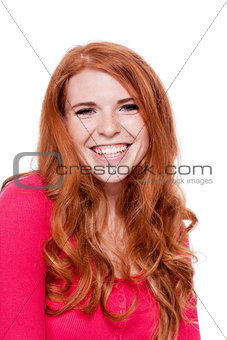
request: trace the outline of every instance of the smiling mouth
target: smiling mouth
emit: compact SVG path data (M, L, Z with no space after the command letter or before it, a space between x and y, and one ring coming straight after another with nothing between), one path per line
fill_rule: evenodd
M122 143L122 144L115 145L111 146L95 146L90 149L100 156L103 156L107 158L113 158L119 156L127 151L131 145L131 144Z

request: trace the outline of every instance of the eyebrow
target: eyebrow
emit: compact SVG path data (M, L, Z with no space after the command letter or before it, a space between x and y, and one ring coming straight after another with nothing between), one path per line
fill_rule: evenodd
M98 107L98 106L95 102L91 101L87 101L89 102L84 102L78 103L72 106L71 109L73 109L79 106L91 106ZM121 99L117 101L117 104L121 104L132 100L134 101L135 100L131 97L127 98Z

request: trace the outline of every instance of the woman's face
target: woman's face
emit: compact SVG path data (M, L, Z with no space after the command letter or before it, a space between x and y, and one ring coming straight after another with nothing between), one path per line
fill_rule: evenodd
M95 177L104 182L115 183L124 179L143 158L148 148L149 140L148 132L141 114L137 106L125 88L113 77L105 72L89 69L84 69L79 73L71 77L69 80L67 92L67 99L65 105L65 120L67 129L73 140L81 164L87 167L80 170L82 174L93 173Z

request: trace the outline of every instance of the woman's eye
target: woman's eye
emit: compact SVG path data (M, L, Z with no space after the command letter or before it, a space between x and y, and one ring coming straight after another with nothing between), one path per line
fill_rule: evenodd
M94 113L94 109L92 108L85 108L87 109L82 109L74 113L77 115L80 116L86 116L86 117L90 116ZM127 112L136 111L138 110L138 106L135 104L126 104L122 106L121 109L122 110Z
M76 112L74 113L77 115L90 115L93 111L93 109L91 108L87 108L89 109L83 109Z
M120 108L124 110L122 111L134 111L139 109L137 105L135 104L128 104L124 105Z

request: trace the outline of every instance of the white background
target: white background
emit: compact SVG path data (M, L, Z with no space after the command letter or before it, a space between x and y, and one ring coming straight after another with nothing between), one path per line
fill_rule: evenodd
M181 164L187 164L191 166L198 164L212 166L213 171L212 175L189 175L190 178L211 179L214 184L186 184L182 186L186 194L187 206L195 212L200 222L198 226L191 234L191 245L199 257L199 263L196 267L195 288L198 295L198 311L202 340L218 340L227 339L226 308L227 299L226 250L227 227L226 222L226 135L227 131L226 108L227 51L226 47L227 11L227 4L220 13L176 79L178 73L202 37L225 2L221 1L194 0L150 1L116 0L111 2L107 1L12 1L6 0L0 3L1 61L1 73L0 90L1 96L0 135L1 161L0 182L12 174L13 157L21 151L35 151L38 138L38 127L42 102L50 77L45 66L51 74L66 51L76 45L96 41L109 41L125 45L133 49L147 60L160 77L166 89L172 84L168 92L175 116L181 151ZM29 162L24 158L20 165L20 172L28 170ZM43 65L29 44L28 40L42 61ZM26 37L27 41L13 20L14 19ZM3 2L12 16L5 10Z

